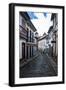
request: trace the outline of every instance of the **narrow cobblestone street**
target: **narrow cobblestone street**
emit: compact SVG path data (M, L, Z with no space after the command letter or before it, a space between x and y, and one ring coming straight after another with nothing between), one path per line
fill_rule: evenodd
M38 57L28 63L22 67L20 67L20 78L34 77L43 77L52 76L56 76L57 74L54 70L52 66L49 62L49 59L47 55L45 54L37 53L39 54Z

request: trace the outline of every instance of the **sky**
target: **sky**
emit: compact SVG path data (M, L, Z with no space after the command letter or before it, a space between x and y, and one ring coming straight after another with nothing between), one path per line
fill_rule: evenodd
M43 12L45 13L41 12L43 13L35 12L28 12L28 16L29 15L32 22L35 27L36 28L39 35L40 36L41 36L45 33L43 32L47 33L49 29L50 26L52 26L51 15L51 13L47 13Z

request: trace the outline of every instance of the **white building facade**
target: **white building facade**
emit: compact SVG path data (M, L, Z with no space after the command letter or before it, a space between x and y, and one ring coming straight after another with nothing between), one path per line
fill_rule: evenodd
M38 50L42 50L43 51L48 48L47 37L46 39L47 35L44 36L41 36L38 40Z
M30 18L26 12L20 12L19 17L19 36L20 34L19 38L20 36L19 45L19 56L20 60L26 60L34 56L34 52L35 53L37 49L37 45L35 35L34 37L36 29L37 28L35 28L30 20Z

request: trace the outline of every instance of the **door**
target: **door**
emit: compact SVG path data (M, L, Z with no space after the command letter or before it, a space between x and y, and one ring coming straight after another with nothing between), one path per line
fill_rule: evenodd
M33 45L32 47L32 57L33 55Z
M25 43L22 43L22 59L26 58L25 57Z
M28 58L28 45L27 47L27 60Z
M31 56L31 45L30 47L30 58Z

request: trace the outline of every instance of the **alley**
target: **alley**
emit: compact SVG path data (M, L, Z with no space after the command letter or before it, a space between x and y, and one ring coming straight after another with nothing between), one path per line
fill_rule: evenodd
M34 77L43 77L52 76L56 76L57 75L54 70L52 66L49 62L49 59L46 54L37 53L39 54L38 57L31 61L29 63L22 67L20 67L20 78Z

